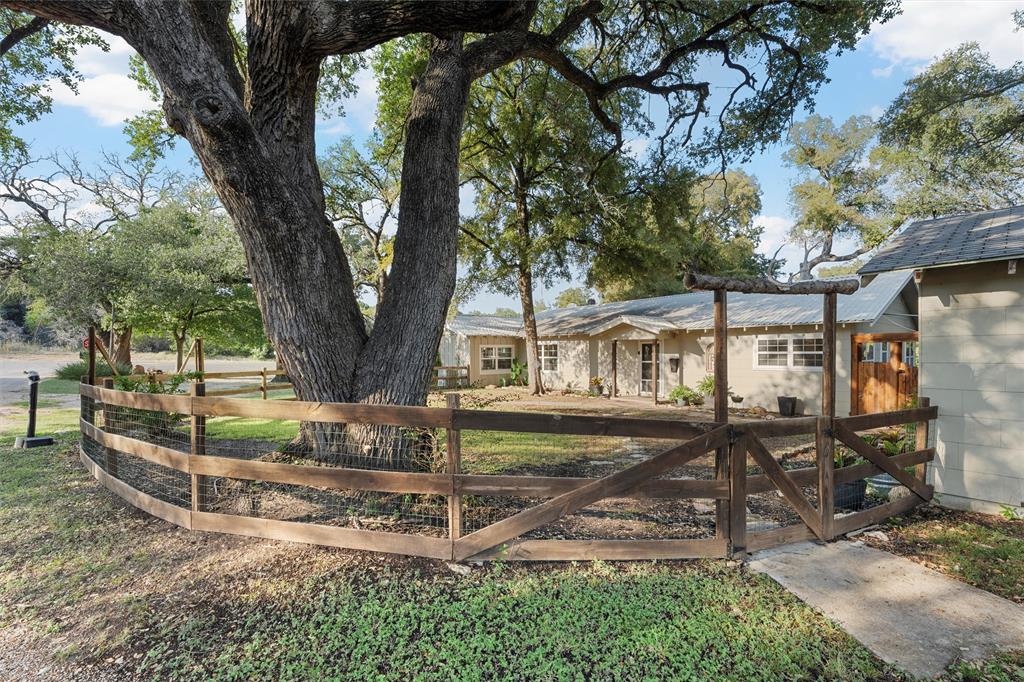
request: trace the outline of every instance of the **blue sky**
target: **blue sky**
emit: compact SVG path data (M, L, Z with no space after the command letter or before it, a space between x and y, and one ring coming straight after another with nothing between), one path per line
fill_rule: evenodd
M875 29L854 50L832 60L829 70L830 83L824 85L817 99L816 111L840 121L852 115L879 115L902 88L903 82L943 53L968 40L980 43L998 65L1004 66L1024 58L1024 34L1012 32L1012 12L1024 8L1024 1L982 0L963 2L932 0L905 0L901 16ZM125 118L153 106L125 75L131 49L119 39L111 39L111 52L85 51L79 65L86 78L77 95L61 87L54 88L54 113L22 129L37 153L64 150L76 152L84 163L95 160L102 150L126 153L127 147L121 128ZM788 203L788 189L796 173L782 163L783 143L764 151L743 168L757 177L763 190L763 210L758 222L766 228L761 251L771 255L781 244L792 265L798 252L786 243L786 234L793 221ZM376 104L375 84L369 74L360 74L360 94L346 106L346 117L320 121L317 132L319 149L325 149L345 135L364 140L372 129ZM462 309L493 310L497 305L519 309L517 300L485 292L467 303ZM169 161L182 169L194 163L190 148L182 139ZM536 295L550 302L560 290L578 283L566 281ZM463 192L464 203L472 195ZM633 143L642 148L643 140Z

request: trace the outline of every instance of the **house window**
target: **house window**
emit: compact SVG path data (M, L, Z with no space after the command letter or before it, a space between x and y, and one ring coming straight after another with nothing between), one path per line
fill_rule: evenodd
M792 358L792 366L797 367L823 367L823 355L824 347L822 338L811 338L796 338L792 340L793 351Z
M861 362L868 363L886 363L889 361L890 351L888 342L869 342L861 344Z
M711 343L704 351L705 372L709 374L713 374L715 370L715 344Z
M903 363L909 367L916 367L918 363L917 359L918 343L911 341L904 341L902 345Z
M549 344L539 344L539 355L542 371L558 371L558 346L556 342Z
M755 360L755 366L761 368L767 368L788 367L789 344L788 339L762 339L760 338L756 340L757 346L757 350Z
M481 371L485 372L502 371L510 370L514 356L514 350L512 346L482 346L480 350L481 364Z
M808 336L775 336L773 337L757 337L755 341L754 368L759 369L778 369L782 368L797 369L814 369L823 367L824 346L822 337Z

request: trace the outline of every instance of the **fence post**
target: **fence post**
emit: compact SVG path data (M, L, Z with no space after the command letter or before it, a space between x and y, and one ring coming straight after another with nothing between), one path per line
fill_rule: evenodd
M117 451L111 448L105 447L104 451L105 467L106 473L115 478L118 478L118 464ZM102 380L103 388L112 390L114 387L114 379L109 377ZM107 418L109 414L109 406L104 405L104 430L109 430L109 424Z
M95 326L90 326L88 330L88 368L87 381L89 385L95 385L96 381L96 339L97 341Z
M261 371L261 392L263 401L268 399L267 373L267 369L264 367Z
M196 371L200 373L205 373L205 364L204 345L202 337L197 337L194 341L196 355L195 359L196 367Z
M822 415L816 422L815 444L817 456L818 482L818 509L821 519L822 539L827 541L834 538L834 455L835 443L833 433L833 423L835 416L836 391L835 380L836 376L837 318L837 293L832 292L824 294L823 309Z
M727 303L726 292L723 288L714 290L715 364L714 370L715 384L714 405L715 421L720 424L728 423L728 387L727 348L728 340ZM718 499L716 503L716 536L720 539L728 539L732 537L730 526L731 513L729 501ZM731 480L730 471L730 455L727 446L716 450L715 460L716 480Z
M197 416L192 408L190 423L190 452L192 456L206 455L205 431L206 416ZM207 511L208 505L207 477L191 473L192 512ZM200 380L192 383L191 392L192 397L200 397L205 395L205 383Z
M447 462L446 466L451 479L451 493L448 497L449 537L453 542L462 536L462 503L458 488L456 475L461 474L461 432L457 429L449 427L447 431ZM457 410L460 405L460 396L456 393L450 393L446 395L448 409Z
M915 442L915 450L923 450L928 447L929 425L929 420L916 423ZM927 484L927 463L922 463L915 466L915 476ZM923 408L930 407L930 398L926 397L919 397L918 406Z
M729 470L729 506L730 512L729 527L731 551L731 555L736 556L746 554L746 542L747 519L746 515L747 497L747 439L744 435L738 439L731 439L729 454L730 461Z
M817 419L815 438L817 457L818 481L818 506L821 519L822 539L827 541L834 538L834 456L835 443L833 433L833 416L822 416Z

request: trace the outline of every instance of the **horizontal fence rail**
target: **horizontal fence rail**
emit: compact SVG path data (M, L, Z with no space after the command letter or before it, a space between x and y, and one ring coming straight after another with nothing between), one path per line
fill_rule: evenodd
M812 417L736 423L468 410L459 409L458 395L449 394L448 408L305 402L260 401L208 396L200 381L191 395L134 393L82 383L81 460L99 482L132 505L183 528L455 560L513 559L518 560L645 559L723 557L803 539L828 539L902 512L931 497L931 488L923 481L923 465L935 457L927 442L927 425L938 413L923 398L921 408L843 418ZM465 440L476 432L616 440L638 454L592 465L612 467L591 477L537 473L465 471L464 456L481 442ZM815 465L795 468L769 450L765 439L814 434L814 452L831 452L824 441L848 448L865 461L841 467L816 455ZM909 493L866 509L838 510L835 489L885 472ZM212 436L210 430L220 419L241 420L296 422L296 431L282 442L243 437L231 431ZM915 449L887 456L857 432L915 423ZM315 462L293 451L303 443L328 443L322 453L338 453L338 463ZM395 469L376 468L383 453L407 452L417 463ZM724 448L734 464L726 473L696 463ZM754 520L768 503L790 509L782 520L770 523ZM728 506L729 531L722 534L714 513L715 502ZM589 533L625 533L625 537L589 537ZM362 438L353 448L348 430ZM317 516L329 504L334 516Z

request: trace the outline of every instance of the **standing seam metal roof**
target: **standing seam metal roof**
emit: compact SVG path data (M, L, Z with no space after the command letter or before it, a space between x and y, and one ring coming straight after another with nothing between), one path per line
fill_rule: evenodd
M602 304L547 310L537 314L538 335L542 337L588 335L601 332L619 323L628 324L642 322L665 329L700 330L713 328L713 295L710 291L683 294ZM822 297L817 295L783 294L750 294L730 293L728 297L728 317L730 327L782 326L822 324ZM912 278L913 271L899 271L882 274L853 294L838 296L837 321L841 323L873 323L880 318ZM467 336L492 335L523 336L521 319L458 315L448 325L448 329Z
M908 226L861 269L859 273L866 274L903 269L1005 259L1024 256L1024 205L1010 208L917 221Z

